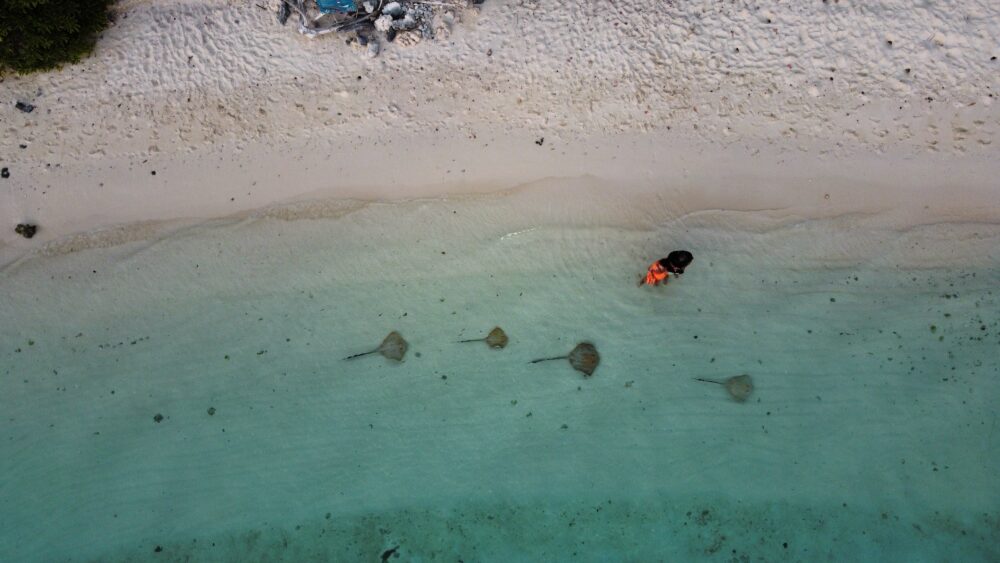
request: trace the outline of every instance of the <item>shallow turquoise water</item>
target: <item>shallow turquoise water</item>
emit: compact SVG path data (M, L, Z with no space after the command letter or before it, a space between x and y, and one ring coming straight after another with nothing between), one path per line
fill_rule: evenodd
M889 216L845 216L811 221L785 213L679 212L659 196L631 199L600 191L578 204L559 200L560 188L549 186L498 197L370 205L316 204L189 228L148 241L93 248L21 261L0 274L0 441L0 561L286 560L498 561L817 560L984 561L1000 559L1000 454L997 450L1000 228L990 224L905 224ZM636 280L650 260L685 247L697 256L687 275L663 288L635 288ZM596 343L603 363L587 380L563 362L529 365L527 360L566 352L581 339ZM376 346L389 330L399 330L411 345L405 361L397 366L376 355L344 363L340 358ZM692 380L750 373L757 387L747 404L734 403L720 387ZM507 330L512 343L502 352L455 340L483 336L496 324Z

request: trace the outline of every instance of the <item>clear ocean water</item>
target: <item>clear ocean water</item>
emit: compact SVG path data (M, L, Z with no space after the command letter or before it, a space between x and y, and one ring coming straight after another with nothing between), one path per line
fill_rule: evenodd
M1000 499L997 401L1000 396L1000 225L908 222L888 214L809 219L782 212L684 212L664 196L577 191L555 182L508 194L388 204L309 203L183 228L168 228L149 240L126 230L79 238L49 252L5 267L0 279L0 561L1000 561ZM659 289L635 287L648 263L679 247L695 253L687 275ZM593 377L585 378L563 361L529 364L531 359L567 353L578 341L593 341L603 358ZM393 329L411 345L399 364L375 355L344 362L342 357L374 348ZM756 389L745 403L734 402L721 387L694 379L751 375ZM498 324L511 338L503 351L455 341L483 336Z

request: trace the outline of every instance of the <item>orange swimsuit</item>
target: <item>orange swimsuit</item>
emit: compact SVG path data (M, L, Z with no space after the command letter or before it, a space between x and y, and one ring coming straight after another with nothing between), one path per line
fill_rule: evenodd
M655 261L648 269L648 271L643 281L644 284L655 286L662 282L667 284L669 273L664 267L660 265L659 261Z

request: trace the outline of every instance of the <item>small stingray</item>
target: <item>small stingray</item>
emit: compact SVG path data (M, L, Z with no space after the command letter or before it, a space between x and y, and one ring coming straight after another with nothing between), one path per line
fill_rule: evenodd
M458 341L461 343L485 341L489 347L496 349L502 349L508 344L508 337L500 327L494 327L488 335L487 337L479 339L473 339Z
M734 401L743 402L749 397L753 390L752 378L748 375L744 374L737 376L731 377L723 381L695 378L698 381L713 383L723 385Z
M344 358L346 360L355 358L371 354L378 353L387 358L397 361L402 360L408 348L408 344L397 331L392 331L376 349Z
M546 361L562 359L568 359L573 368L585 374L585 376L591 376L596 369L600 361L599 355L594 345L587 342L581 342L573 349L569 355L534 360L529 363L536 363Z

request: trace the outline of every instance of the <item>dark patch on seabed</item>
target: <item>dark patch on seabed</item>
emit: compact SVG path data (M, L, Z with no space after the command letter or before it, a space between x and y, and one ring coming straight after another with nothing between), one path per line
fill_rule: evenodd
M680 561L700 559L739 562L761 561L874 560L923 561L1000 561L1000 512L981 513L962 518L936 512L917 516L900 515L889 509L859 509L844 503L818 508L779 503L755 504L730 501L688 499L681 501L665 499L640 503L607 499L575 504L492 504L457 506L450 509L412 509L339 517L327 513L299 523L264 523L260 528L219 536L187 538L150 538L148 544L105 556L94 561L450 561Z

